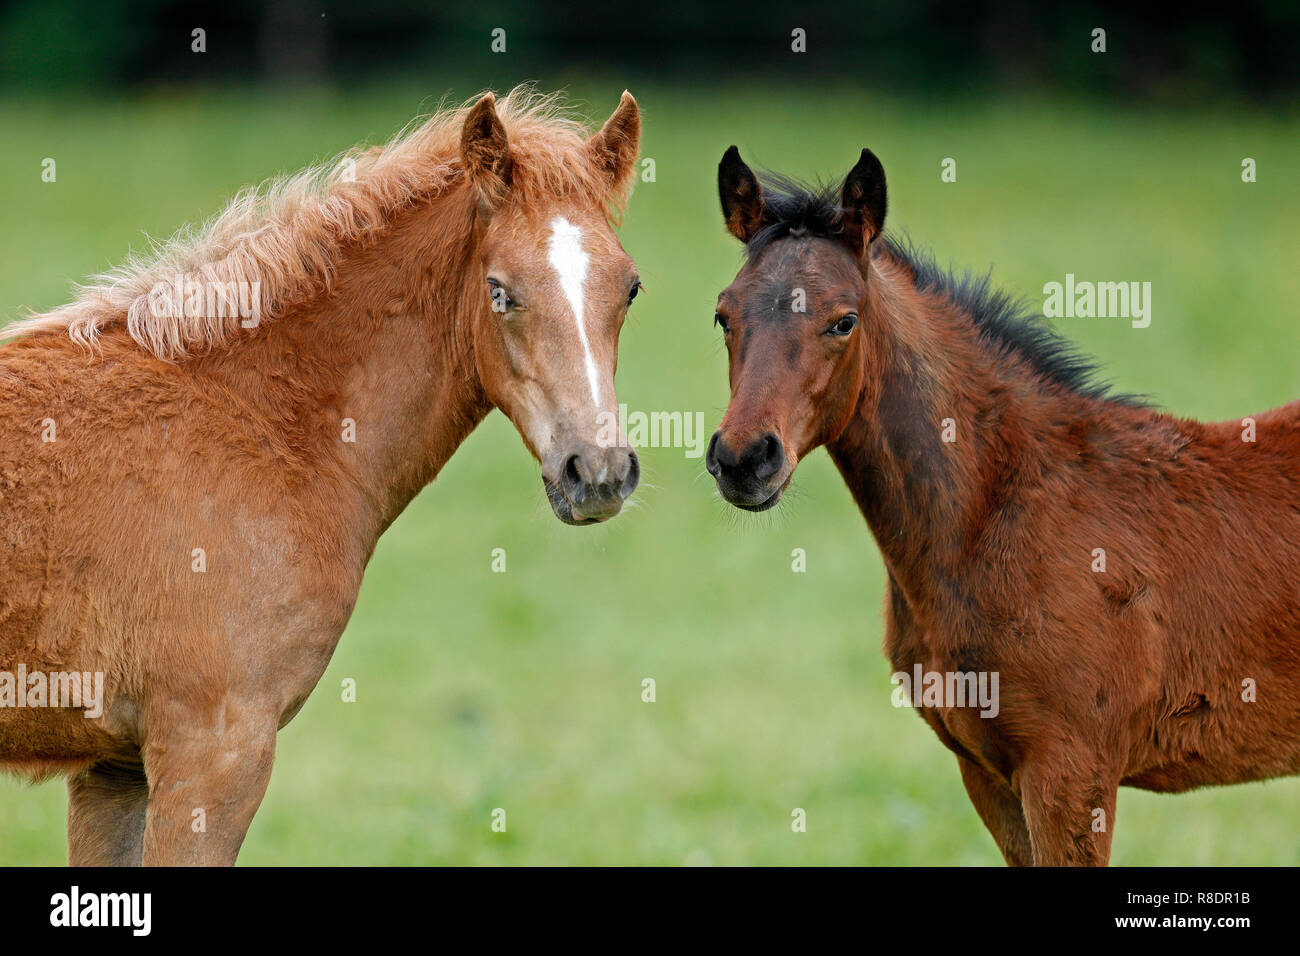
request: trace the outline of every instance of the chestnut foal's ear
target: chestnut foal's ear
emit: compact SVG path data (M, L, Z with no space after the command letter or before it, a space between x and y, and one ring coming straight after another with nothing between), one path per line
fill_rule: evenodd
M722 209L727 228L740 241L747 243L765 224L765 205L761 188L754 173L742 160L737 147L733 145L724 154L718 166L718 186Z
M639 107L630 92L624 90L618 106L599 132L592 137L587 145L593 164L604 173L614 189L622 189L628 182L634 171L641 135L641 121Z
M469 111L462 127L460 144L462 160L471 180L478 190L481 206L488 211L494 210L500 203L509 184L510 174L510 158L506 131L495 109L495 94L487 93Z
M844 181L841 198L842 220L845 241L859 258L863 256L871 242L881 234L886 212L886 182L883 167L878 158L869 149L863 149L859 159Z

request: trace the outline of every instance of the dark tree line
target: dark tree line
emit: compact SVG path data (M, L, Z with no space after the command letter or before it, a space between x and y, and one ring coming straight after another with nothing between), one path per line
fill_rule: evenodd
M1127 0L1043 4L1026 0L935 0L798 3L755 0L726 4L674 0L525 2L521 0L305 0L228 0L218 3L177 0L6 0L0 4L0 80L8 90L124 86L177 81L342 82L378 74L456 68L479 74L492 68L492 30L504 28L507 61L515 74L555 67L591 66L655 76L701 77L748 74L782 78L839 76L903 88L945 90L1024 86L1194 98L1223 94L1281 98L1300 87L1294 56L1300 47L1300 4L1283 0L1246 4L1142 10ZM206 51L200 55L191 50L193 28L205 29ZM1106 53L1093 53L1092 30L1106 30ZM807 52L792 52L792 30L805 30Z

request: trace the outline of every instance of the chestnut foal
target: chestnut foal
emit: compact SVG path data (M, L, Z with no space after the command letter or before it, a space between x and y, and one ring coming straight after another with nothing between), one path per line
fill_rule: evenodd
M1168 793L1300 772L1300 603L1286 583L1300 573L1300 402L1258 415L1252 421L1209 424L1170 417L1092 383L1091 369L1060 339L985 282L955 278L881 233L886 207L885 171L866 149L839 191L810 190L776 176L761 183L732 146L719 166L719 188L727 229L747 246L746 264L718 299L717 316L729 353L731 401L705 458L722 496L739 508L760 512L778 503L800 459L825 444L878 542L888 574L885 650L897 673L962 677L997 674L1000 701L988 709L937 692L913 699L921 715L957 758L968 794L1009 864L1106 864L1120 784Z
M0 529L0 676L100 675L103 707L0 706L0 768L33 777L67 773L69 860L74 864L232 864L270 778L277 733L298 712L321 676L344 629L378 538L494 406L508 415L541 468L546 495L560 521L585 525L613 517L638 483L638 462L628 446L601 433L603 414L617 415L614 375L619 331L640 281L610 224L631 186L640 135L639 107L627 92L604 127L592 137L538 96L517 91L440 114L391 143L237 198L197 239L179 237L153 262L132 264L103 278L67 307L17 324L22 337L0 348Z

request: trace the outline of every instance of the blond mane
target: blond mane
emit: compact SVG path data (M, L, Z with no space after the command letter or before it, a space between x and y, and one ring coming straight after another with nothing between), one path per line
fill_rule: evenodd
M423 121L411 124L383 147L355 147L331 161L240 191L219 214L197 229L185 227L167 241L78 287L75 299L62 307L17 321L0 331L3 337L62 330L76 343L92 348L102 331L122 325L143 348L163 360L174 361L224 345L240 324L239 315L159 315L152 305L155 296L170 294L178 278L214 289L257 282L260 320L281 317L296 305L331 289L340 254L346 245L373 242L401 212L450 188L462 171L458 141L463 121L477 97L460 106L438 111ZM556 95L542 95L527 87L517 87L495 104L510 141L512 201L533 205L547 197L576 195L606 208L614 221L626 200L592 167L585 150L587 135L583 124L571 117Z

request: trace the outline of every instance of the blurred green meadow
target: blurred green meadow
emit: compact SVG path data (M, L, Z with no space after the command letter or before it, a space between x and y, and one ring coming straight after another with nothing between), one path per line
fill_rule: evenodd
M316 693L280 737L275 775L240 856L241 864L1001 864L1001 858L966 798L954 759L912 711L892 707L882 640L883 573L876 546L824 452L801 464L794 492L776 512L747 516L720 502L700 460L673 448L643 448L644 479L633 509L604 527L566 528L550 514L535 465L506 419L494 413L379 543L350 625ZM727 404L726 355L711 320L715 295L739 266L739 247L722 229L713 174L722 151L734 142L748 161L804 177L841 177L867 144L882 158L890 181L890 227L1038 302L1045 282L1078 279L1151 281L1152 325L1139 331L1121 319L1061 319L1057 327L1099 359L1120 390L1149 394L1172 412L1203 418L1239 417L1300 397L1299 128L1295 117L1253 111L1139 112L1053 99L924 100L847 87L737 84L698 88L635 84L656 181L638 184L621 235L647 286L622 335L618 395L632 410L701 411L711 432ZM129 250L215 212L237 188L327 157L358 141L381 142L446 91L394 82L329 94L190 89L103 100L0 101L0 312L5 320L67 300L70 282L119 262ZM1121 791L1112 862L1121 865L1300 864L1300 778L1171 796ZM60 864L65 858L63 783L34 786L0 777L0 865ZM593 123L604 121L625 83L584 78L567 89ZM957 182L940 182L940 161L957 159ZM57 160L57 183L41 182L42 158ZM1258 182L1242 183L1242 158L1257 160ZM793 809L807 811L807 832L791 832ZM793 549L806 550L807 572L792 572ZM507 832L492 832L493 809L506 810ZM643 679L656 681L656 702L642 702ZM496 548L505 549L507 572L491 571ZM356 703L343 702L341 684L356 680Z

